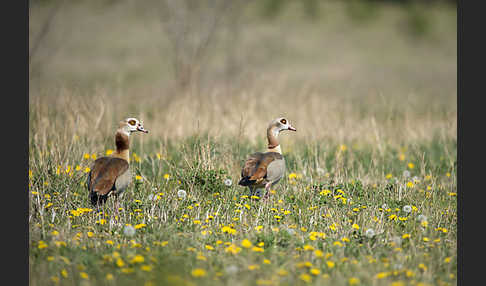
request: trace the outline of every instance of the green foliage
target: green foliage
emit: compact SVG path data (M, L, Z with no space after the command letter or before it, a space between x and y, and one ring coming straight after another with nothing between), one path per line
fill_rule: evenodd
M228 188L224 183L224 180L228 178L227 171L223 169L209 170L198 168L190 168L176 171L177 177L181 183L181 187L186 190L190 190L191 189L209 193L221 192Z

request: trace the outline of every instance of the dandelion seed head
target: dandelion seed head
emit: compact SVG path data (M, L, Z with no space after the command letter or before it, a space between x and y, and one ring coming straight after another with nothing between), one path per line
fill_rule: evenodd
M421 214L416 218L420 221L420 222L427 221L427 217L425 215Z
M399 270L403 268L403 265L399 263L397 263L393 265L393 269L395 270Z
M225 270L226 273L230 275L233 275L237 273L239 269L238 268L236 265L232 265L228 266Z
M385 203L380 207L383 209L388 209L388 205Z
M123 230L123 231L125 235L130 237L135 235L136 231L134 227L130 225L126 225Z
M367 229L365 233L365 235L369 238L373 238L371 237L375 236L375 231L372 229Z
M404 212L409 213L412 211L412 207L409 205L405 205L402 209Z
M403 177L407 178L410 177L411 173L410 175L410 171L406 170L403 172Z
M292 235L295 234L295 230L290 228L287 228L286 230L288 234Z
M228 178L224 180L224 184L229 187L230 186L232 185L232 180Z
M187 195L186 191L181 189L182 190L178 190L177 194L179 198L185 198Z

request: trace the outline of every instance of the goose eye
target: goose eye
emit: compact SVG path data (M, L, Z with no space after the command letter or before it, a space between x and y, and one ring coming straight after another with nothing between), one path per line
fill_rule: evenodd
M287 123L286 119L282 119L280 122L283 124L286 124Z
M129 124L133 126L137 123L136 122L135 120L131 120L127 122L129 123Z

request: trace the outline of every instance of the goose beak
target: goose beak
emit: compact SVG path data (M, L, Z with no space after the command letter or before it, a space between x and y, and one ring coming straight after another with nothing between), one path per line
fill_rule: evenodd
M141 126L138 126L137 128L137 132L138 131L145 133L149 133L149 131L143 128L145 127Z
M291 126L290 127L289 125L288 130L295 131L297 131L296 128L295 128Z

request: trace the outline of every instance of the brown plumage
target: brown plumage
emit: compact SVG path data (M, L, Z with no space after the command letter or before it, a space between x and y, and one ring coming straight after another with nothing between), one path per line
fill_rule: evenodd
M277 138L280 131L287 130L297 131L285 118L278 118L270 123L267 129L268 148L266 153L257 152L250 155L245 162L241 172L241 178L238 184L242 186L248 186L252 195L254 195L256 190L263 188L267 189L264 197L268 197L269 189L279 181L283 176L285 172L285 161L281 153L281 149Z
M120 122L120 126L115 135L115 140L116 150L112 156L108 157L102 157L96 160L93 164L87 178L87 185L92 205L97 205L105 203L110 194L118 195L124 191L131 182L132 176L129 166L129 137L131 132L141 132L148 133L148 131L144 129L141 122L134 118L129 118Z
M96 205L98 202L103 203L107 200L108 194L112 191L119 193L123 191L127 187L131 180L124 182L117 182L120 176L129 178L132 176L122 176L126 173L129 173L129 163L123 159L112 157L101 157L94 162L92 170L88 173L88 189L90 193L90 198L93 205ZM118 184L118 190L116 187Z

